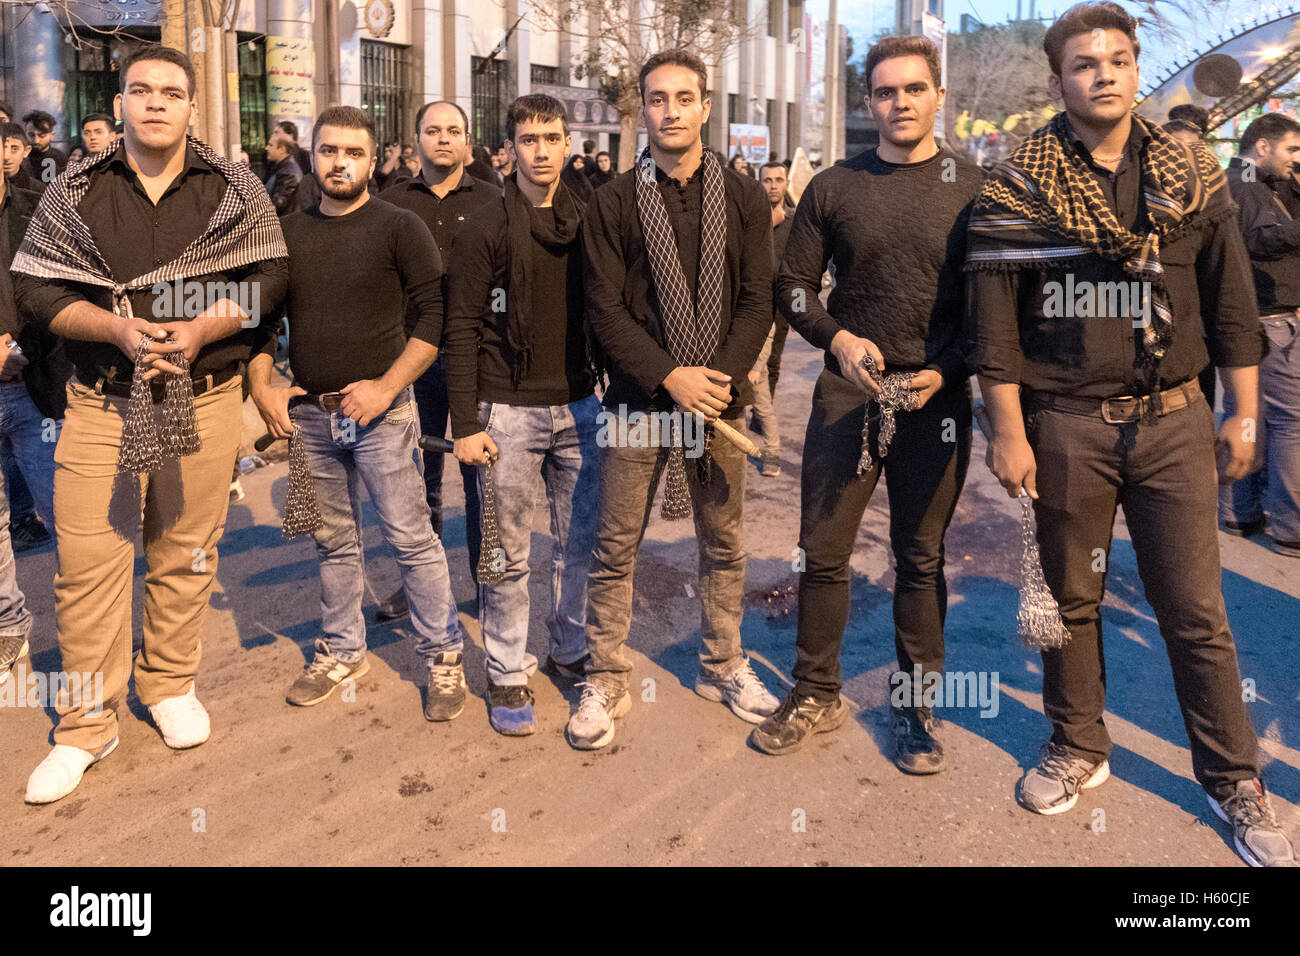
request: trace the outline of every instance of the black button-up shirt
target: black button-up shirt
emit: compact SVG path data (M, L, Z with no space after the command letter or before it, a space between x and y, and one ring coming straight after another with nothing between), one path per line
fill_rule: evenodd
M90 185L77 208L113 278L123 284L174 260L205 231L229 184L188 146L183 169L155 205L128 163L124 146L120 144L113 157L90 172ZM185 277L186 282L257 282L261 323L203 347L192 364L194 377L225 372L258 351L273 350L275 326L267 317L275 315L287 289L287 259L276 259L248 265L219 274ZM72 282L44 280L17 273L14 286L21 307L45 327L64 307L83 300L111 311L111 289ZM100 377L123 382L131 377L133 364L114 344L68 339L67 352L81 380L91 385ZM169 286L161 303L151 288L135 290L128 296L134 316L166 322L193 319L192 315L174 315L174 287Z
M1251 261L1258 304L1261 312L1290 311L1300 307L1300 219L1295 219L1285 203L1284 192L1291 188L1291 183L1269 175L1235 156L1229 163L1227 174L1232 195L1239 208L1239 224Z
M1141 332L1131 315L1108 317L1078 314L1072 307L1063 315L1045 315L1048 301L1062 302L1061 290L1082 289L1081 283L1134 283L1117 262L1092 254L1068 266L1008 271L968 271L965 332L970 370L994 382L1021 384L1035 390L1100 399L1165 389L1197 376L1212 360L1217 367L1256 366L1264 354L1247 253L1234 220L1207 222L1160 249L1160 259L1173 315L1173 336L1154 383L1147 382L1144 371L1136 367ZM1075 136L1072 147L1082 153L1122 225L1139 232L1147 227L1148 218L1141 180L1141 156L1149 140L1135 123L1123 156L1113 173L1098 165Z

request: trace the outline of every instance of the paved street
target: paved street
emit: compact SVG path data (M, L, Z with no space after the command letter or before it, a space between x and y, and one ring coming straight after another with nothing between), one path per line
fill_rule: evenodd
M1113 778L1063 816L1037 817L1014 804L1013 785L1049 732L1041 711L1040 664L1015 638L1019 510L987 473L978 434L970 476L949 537L948 667L999 676L995 717L970 707L945 711L952 770L935 778L905 778L892 765L886 712L894 658L885 494L879 490L859 533L843 671L854 720L789 757L770 758L747 746L748 725L693 693L699 634L695 546L689 525L653 518L638 566L631 643L636 661L634 706L608 750L588 754L570 749L561 732L577 694L541 675L533 679L541 728L533 738L504 739L486 724L481 644L467 564L458 469L448 467L446 545L469 642L465 653L472 700L452 724L429 724L420 712L424 676L407 626L370 624L371 669L349 702L335 697L312 709L292 709L283 698L319 631L319 590L314 549L308 540L283 541L277 520L288 477L283 461L244 476L247 500L230 508L197 689L213 718L212 740L194 751L169 752L134 695L121 721L121 746L61 803L34 809L21 801L27 775L47 752L53 712L25 707L0 709L0 864L895 864L1242 865L1191 774L1189 751L1165 654L1122 522L1116 532L1105 613ZM1300 838L1300 563L1274 555L1259 543L1222 536L1225 596L1245 676L1255 682L1254 718L1278 815L1294 841ZM794 659L793 554L797 542L801 440L821 356L792 333L778 390L786 468L775 480L748 473L746 539L750 554L743 638L769 688L784 693ZM43 672L60 669L53 623L53 552L49 549L19 558L18 578L37 617L30 667ZM545 510L538 508L533 551L533 653L544 660L549 547ZM366 533L370 578L367 618L397 584L396 567L370 515Z

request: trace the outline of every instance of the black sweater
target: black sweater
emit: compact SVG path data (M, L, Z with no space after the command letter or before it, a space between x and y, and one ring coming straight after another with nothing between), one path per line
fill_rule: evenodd
M504 200L499 197L475 210L475 218L465 223L454 244L448 267L448 301L445 343L448 394L453 438L463 438L483 430L478 422L477 401L526 406L567 404L593 394L593 383L587 371L581 249L577 241L561 249L549 248L534 240L528 244L534 259L531 313L533 352L529 371L516 388L512 385L510 360L506 346L508 315L504 305L509 292L509 254ZM553 215L551 208L531 210L533 216Z
M380 378L405 349L404 308L407 296L418 305L419 317L411 336L437 346L441 336L441 257L432 235L418 215L372 198L358 209L344 216L325 216L318 207L284 216L281 223L289 253L289 290L286 302L290 328L290 363L297 384L314 394L338 390L355 381Z
M873 148L815 175L800 200L776 280L778 306L795 330L813 345L826 351L826 366L838 372L838 364L829 350L834 335L843 329L876 343L889 370L935 369L949 382L966 377L962 340L963 298L962 266L965 258L965 236L970 207L983 182L980 169L945 150L920 163L900 165L882 161ZM835 284L825 308L820 302L821 276L833 259Z
M587 305L592 330L609 359L610 384L603 401L611 409L625 403L630 410L669 409L673 403L662 382L679 364L669 355L646 247L636 209L635 166L595 192L583 225ZM733 401L723 417L735 417L752 398L748 377L772 324L771 213L766 194L754 179L724 169L724 186L727 222L720 338L710 367L731 375ZM698 270L700 177L697 171L683 190L660 173L659 186L677 242L688 287L694 295ZM682 215L683 205L695 212Z

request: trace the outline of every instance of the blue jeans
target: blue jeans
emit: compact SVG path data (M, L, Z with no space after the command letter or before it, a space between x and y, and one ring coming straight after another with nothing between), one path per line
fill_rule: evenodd
M1300 318L1290 317L1260 319L1269 340L1269 352L1260 365L1260 378L1266 461L1259 471L1219 489L1219 519L1244 524L1255 522L1268 513L1271 535L1275 540L1290 543L1300 542L1300 334ZM1226 417L1235 414L1235 402L1225 389L1223 407Z
M438 653L461 651L463 642L442 542L432 529L423 484L421 456L417 446L419 428L408 390L382 415L363 428L342 414L307 405L296 408L293 417L301 432L316 499L324 524L315 534L322 588L322 628L331 656L351 664L365 656L366 644L362 606L364 585L361 532L361 483L365 486L376 511L384 537L396 553L404 591L410 604L412 624L418 636L416 651L429 664Z
M16 563L12 549L9 528L9 509L4 489L0 486L0 636L28 635L32 625L32 614L25 606L25 598L16 582Z
M45 418L35 405L21 380L20 382L0 384L0 449L13 460L34 502L36 511L50 532L54 534L53 496L55 464L54 450L61 432L63 422ZM19 517L23 515L19 494L9 494Z
M537 668L537 660L527 649L530 616L529 563L534 507L543 486L550 505L552 544L552 603L548 618L549 654L557 663L570 664L586 656L587 575L595 537L599 473L596 442L601 404L594 395L565 405L515 406L499 403L479 403L480 422L501 452L494 470L497 515L505 577L494 584L479 583L479 605L488 679L498 685L523 685ZM484 497L484 469L479 469L479 497Z

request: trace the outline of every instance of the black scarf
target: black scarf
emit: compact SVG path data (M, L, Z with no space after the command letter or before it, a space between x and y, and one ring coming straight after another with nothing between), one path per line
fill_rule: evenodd
M503 191L507 224L507 248L509 260L508 288L506 297L507 325L506 343L512 378L512 386L517 388L531 368L534 336L531 293L533 278L533 261L531 243L536 242L549 249L557 251L577 243L583 208L563 182L558 183L552 201L554 224L542 221L531 214L532 204L519 188L516 181L517 173L506 177Z

